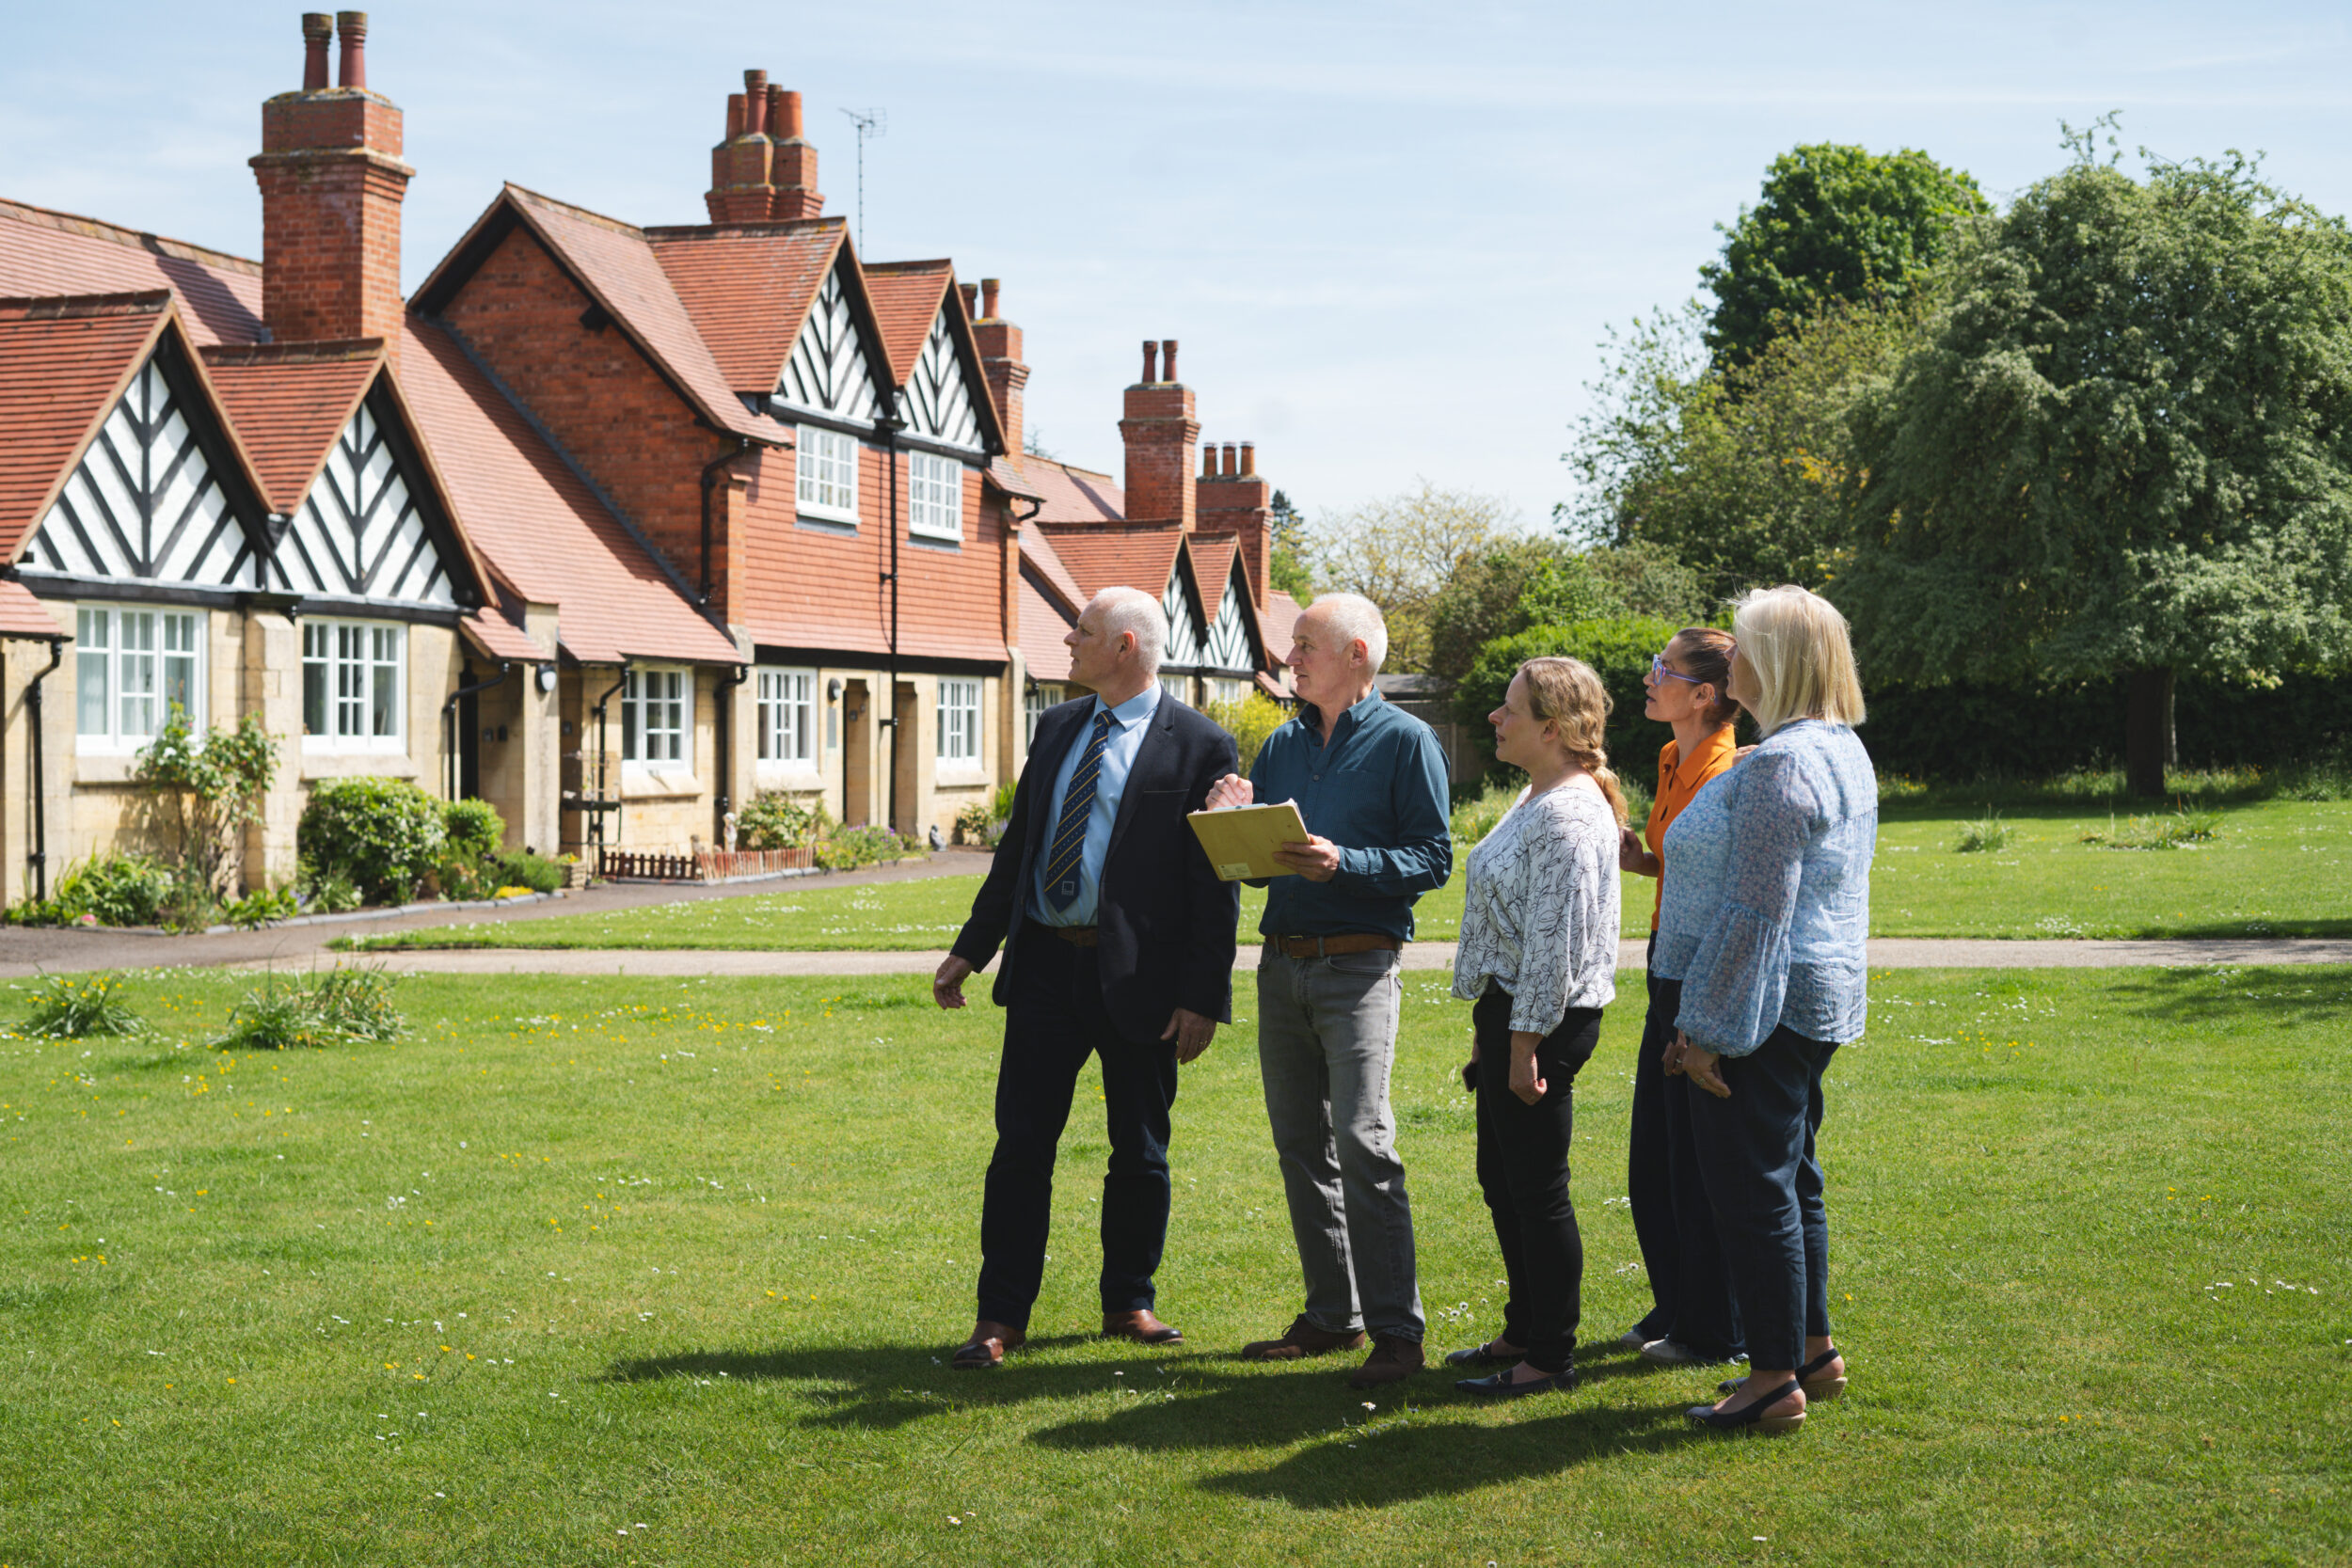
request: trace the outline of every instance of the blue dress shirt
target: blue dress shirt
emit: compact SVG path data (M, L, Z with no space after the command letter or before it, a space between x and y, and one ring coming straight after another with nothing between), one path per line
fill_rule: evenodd
M1339 714L1327 738L1310 722L1308 708L1272 733L1259 752L1250 773L1256 801L1269 804L1294 799L1308 831L1341 847L1341 865L1329 882L1316 883L1295 874L1255 884L1270 889L1260 930L1269 936L1379 933L1409 941L1413 930L1412 906L1420 895L1446 883L1453 861L1445 756L1432 728L1382 698L1375 690Z
M1096 924L1100 877L1126 782L1162 690L1155 682L1135 697L1108 710L1113 721L1100 761L1094 797L1085 831L1078 871L1081 891L1066 909L1057 910L1045 896L1046 855L1038 855L1029 897L1029 919L1056 927L1083 927ZM1087 749L1096 717L1105 710L1098 695L1082 722L1056 775L1045 818L1045 840L1050 843L1075 768Z

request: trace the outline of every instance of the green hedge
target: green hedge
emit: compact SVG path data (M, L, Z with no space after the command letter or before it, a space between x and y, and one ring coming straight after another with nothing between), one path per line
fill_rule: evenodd
M1650 617L1624 617L1541 626L1486 644L1454 693L1454 711L1492 769L1492 731L1486 716L1502 704L1512 677L1524 661L1540 657L1573 657L1593 666L1613 701L1605 741L1613 770L1646 785L1655 776L1658 751L1674 736L1670 727L1643 717L1646 694L1643 682L1652 658L1681 627L1678 622Z
M322 875L342 874L373 903L397 903L406 900L439 864L446 841L443 805L412 782L383 777L360 777L323 782L314 787L297 826L298 854Z

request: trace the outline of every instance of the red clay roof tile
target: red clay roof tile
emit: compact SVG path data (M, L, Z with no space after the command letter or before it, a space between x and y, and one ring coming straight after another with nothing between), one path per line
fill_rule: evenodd
M1064 681L1071 671L1071 651L1061 640L1073 622L1058 605L1041 594L1025 576L1020 585L1020 629L1018 641L1027 675L1041 681Z
M460 623L462 630L491 657L503 660L537 663L546 660L548 656L525 632L494 608L485 607L467 615Z
M14 561L96 431L173 319L168 293L156 291L134 294L43 300L0 300L0 561Z
M944 260L869 264L864 269L895 386L903 387L912 374L939 311L952 277L952 262Z
M571 468L541 440L521 413L476 369L447 333L412 316L404 341L401 376L407 401L464 525L492 568L523 600L558 606L560 641L564 650L582 662L613 663L628 657L739 664L736 646L690 604Z
M1030 528L1023 531L1020 546L1022 559L1035 567L1065 600L1073 612L1083 609L1090 596L1077 582L1054 547L1051 537L1044 529Z
M1048 459L1024 455L1021 469L1033 486L1044 496L1044 504L1034 520L1042 523L1093 523L1124 521L1123 492L1108 476Z
M1062 528L1051 530L1051 546L1089 597L1113 585L1134 587L1159 598L1168 587L1183 535L1176 528Z
M1027 479L1023 468L1015 458L993 457L986 472L987 481L1004 494L1021 499L1041 502L1045 498Z
M271 510L287 516L298 510L335 442L387 359L381 339L342 342L212 346L199 351L208 373L251 457Z
M644 231L645 241L730 388L763 399L775 390L805 319L847 238L846 222L836 217L776 224L656 229Z
M67 640L72 636L70 605L54 609L31 593L21 581L0 578L0 638L55 641Z
M181 299L186 334L197 344L257 341L262 336L261 267L254 261L88 218L0 199L0 296L82 294L169 289Z

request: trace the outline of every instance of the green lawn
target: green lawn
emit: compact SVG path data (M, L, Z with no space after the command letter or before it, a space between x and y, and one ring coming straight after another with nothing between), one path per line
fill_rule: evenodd
M13 1564L1089 1563L2324 1563L2352 1559L2352 1316L2343 1196L2352 1184L2352 972L2313 970L1897 973L1875 982L1876 1033L1833 1067L1828 1127L1836 1309L1855 1385L1788 1441L1739 1441L1687 1430L1677 1415L1711 1379L1588 1348L1586 1386L1498 1410L1470 1407L1432 1374L1366 1407L1335 1365L1246 1367L1234 1347L1288 1321L1298 1289L1246 1027L1186 1072L1176 1137L1178 1201L1160 1307L1192 1343L1156 1354L1090 1340L1093 1180L1105 1148L1082 1085L1036 1348L997 1374L953 1373L940 1363L967 1326L999 1014L935 1012L919 982L416 978L401 983L415 1034L403 1044L228 1059L200 1047L242 983L179 971L141 982L159 1042L0 1042L0 1365L7 1365L0 1561ZM1472 1186L1470 1117L1454 1081L1467 1014L1435 976L1412 976L1395 1091L1436 1346L1465 1345L1495 1326L1496 1258ZM1587 1337L1613 1337L1645 1300L1621 1191L1629 1062L1638 1013L1625 1003L1581 1083Z
M2082 836L2115 826L2105 811L2087 816L2080 805L2026 804L2004 810L2012 835L2005 850L1963 854L1956 850L1962 822L1950 810L1891 801L1884 807L1872 891L1873 933L1890 937L2046 937L2342 936L2352 927L2352 803L2268 800L2230 807L2214 841L2164 850L2121 850L2084 844ZM453 926L342 940L336 945L358 949L470 947L531 948L938 949L947 946L969 910L977 877L846 887L808 879L763 894L588 915ZM1449 941L1458 934L1463 880L1454 881L1420 901L1417 935ZM1646 935L1654 883L1624 877L1625 935ZM1255 933L1264 895L1245 888L1241 930Z

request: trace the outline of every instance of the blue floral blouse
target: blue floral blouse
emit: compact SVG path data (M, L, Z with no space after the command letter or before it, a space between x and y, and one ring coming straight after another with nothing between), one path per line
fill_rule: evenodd
M1866 1020L1868 878L1878 822L1877 785L1868 755L1850 727L1806 719L1783 726L1737 766L1706 784L1667 831L1664 854L1674 872L1665 879L1654 971L1683 983L1677 1025L1693 1042L1730 1057L1751 1053L1780 1025L1824 1043L1845 1043L1862 1036Z

